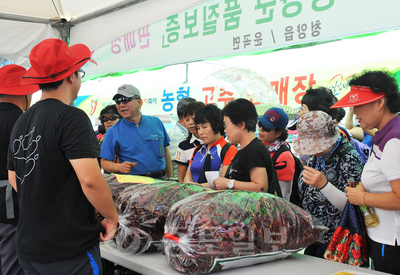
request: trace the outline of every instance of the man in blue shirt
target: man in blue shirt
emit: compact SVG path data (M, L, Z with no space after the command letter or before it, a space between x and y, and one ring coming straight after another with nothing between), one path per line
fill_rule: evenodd
M111 173L138 175L142 175L157 178L172 177L172 166L170 153L167 147L170 145L170 139L160 119L156 117L148 116L141 114L141 108L143 103L140 92L137 88L129 84L125 84L118 88L118 93L112 98L116 103L118 112L123 117L115 125L108 130L103 143L100 156L102 160L101 164L103 169ZM115 156L117 156L118 162L114 162Z

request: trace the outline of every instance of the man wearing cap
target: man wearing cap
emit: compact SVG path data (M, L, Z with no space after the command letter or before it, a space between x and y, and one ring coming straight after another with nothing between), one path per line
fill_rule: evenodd
M169 148L170 153L173 166L173 174L174 178L178 178L178 165L175 161L176 152L178 148L179 143L186 139L188 136L189 132L186 126L185 120L183 115L183 111L187 104L191 102L195 102L196 100L190 97L187 97L180 100L177 105L177 110L178 120L175 125L167 132L171 140Z
M8 179L7 160L7 154L12 128L19 117L30 107L32 94L40 89L37 85L20 86L21 77L26 73L26 69L18 65L6 65L0 69L0 162L0 254L2 257L0 264L0 274L25 274L18 261L15 243L15 238L19 215L19 206L16 192L9 183Z
M80 69L90 58L90 51L85 45L79 44L70 47L64 42L58 39L46 39L34 47L30 54L30 62L32 66L22 78L21 85L39 84L42 94L41 99L21 116L15 124L10 137L8 167L10 184L17 190L20 206L20 216L17 231L17 251L20 264L27 274L101 274L101 259L98 241L111 239L114 235L118 219L109 188L99 168L96 158L99 154L100 148L89 119L83 111L68 104L76 98L81 85L83 73ZM95 220L95 207L105 218L101 223Z
M170 154L168 148L170 140L168 135L160 119L156 117L143 115L141 112L141 107L143 103L140 92L136 87L128 84L124 84L118 88L117 94L112 98L116 103L118 112L123 118L118 121L113 127L109 129L102 145L100 157L102 158L102 168L111 173L115 173L148 176L154 178L159 178L172 177L172 164ZM120 163L113 163L116 154Z

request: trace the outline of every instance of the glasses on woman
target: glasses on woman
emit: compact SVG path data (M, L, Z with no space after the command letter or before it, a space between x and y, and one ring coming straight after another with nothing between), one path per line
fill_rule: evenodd
M114 100L117 105L120 105L121 103L126 104L131 101L133 101L131 100L135 97L121 97L123 98L119 98Z
M260 121L258 124L259 129L263 131L268 132L272 131L274 129L269 129L264 127Z
M232 124L234 123L230 123L226 125L223 125L223 126L225 129Z
M102 115L100 118L101 122L103 122L103 123L108 121L111 120L109 121L114 121L120 117L116 115L111 115L105 114L107 115Z

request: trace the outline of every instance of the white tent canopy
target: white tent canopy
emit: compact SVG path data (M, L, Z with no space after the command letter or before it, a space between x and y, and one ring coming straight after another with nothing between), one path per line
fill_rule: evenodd
M81 43L85 44L93 51L110 42L130 32L146 26L208 0L84 0L13 0L11 1L0 1L0 61L10 60L20 65L29 66L28 56L32 48L39 42L47 38L60 38L64 40L70 35L70 45Z

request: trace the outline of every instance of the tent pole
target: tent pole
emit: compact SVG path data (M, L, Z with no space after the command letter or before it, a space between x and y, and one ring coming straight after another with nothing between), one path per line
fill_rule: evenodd
M70 23L65 19L64 18L52 25L54 27L60 31L61 39L63 41L69 44L69 35L71 27ZM74 106L74 100L68 105L73 106Z
M186 63L186 76L185 81L181 84L185 84L188 83L188 75L189 65L190 64Z
M69 35L71 27L71 25L67 20L63 18L64 19L62 19L56 23L52 25L54 27L60 31L61 39L63 41L67 43L68 45L69 41Z

